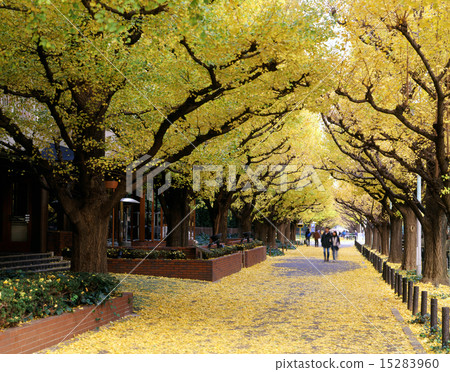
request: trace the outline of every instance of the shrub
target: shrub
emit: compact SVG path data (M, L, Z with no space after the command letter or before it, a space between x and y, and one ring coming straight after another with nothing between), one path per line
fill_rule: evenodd
M208 259L215 258L223 256L241 251L252 249L256 247L261 246L261 242L257 240L255 240L248 243L237 244L232 246L226 246L219 248L211 248L210 251L212 252L204 252L203 254L203 258Z
M203 253L203 257L204 259L208 259L215 258L235 253L238 251L235 247L236 246L225 246L223 247L210 249L210 252L205 252Z
M204 233L201 233L197 235L195 239L196 240L198 245L205 245L209 244L209 235L208 235Z
M267 255L272 256L281 256L285 255L283 251L278 248L275 248L269 249L269 247L266 248Z
M21 322L30 320L36 317L44 317L50 315L58 315L64 312L71 312L74 307L85 304L95 304L102 301L115 289L119 282L116 278L108 274L76 273L65 272L43 273L28 273L18 272L12 273L2 272L0 276L0 328L11 327Z
M108 258L117 258L134 259L132 258L141 259L186 259L186 256L184 252L177 250L170 250L166 249L162 250L155 250L151 251L142 249L126 248L108 248L107 253Z

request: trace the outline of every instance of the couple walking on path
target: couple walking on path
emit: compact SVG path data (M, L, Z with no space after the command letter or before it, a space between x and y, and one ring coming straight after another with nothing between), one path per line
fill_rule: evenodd
M321 239L321 243L323 248L324 258L324 262L329 261L330 249L330 247L332 251L333 261L336 261L338 257L338 252L340 245L340 239L336 232L330 233L329 229L327 227L322 235Z

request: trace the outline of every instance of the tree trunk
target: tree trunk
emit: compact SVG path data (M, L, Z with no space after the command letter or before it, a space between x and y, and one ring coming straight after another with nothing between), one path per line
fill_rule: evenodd
M284 224L284 230L283 232L285 236L285 243L290 243L294 244L295 242L291 240L291 221L290 223L289 221Z
M390 223L391 231L391 236L390 249L388 261L394 263L401 263L402 261L402 220L399 216L391 217L391 225Z
M243 212L240 219L241 221L241 228L242 232L251 232L252 230L252 214L251 216L252 211L250 209L249 213L245 213Z
M221 189L216 195L212 205L210 202L205 202L207 206L212 223L213 229L213 236L220 233L222 234L221 241L225 242L227 238L227 227L228 211L232 202L233 193L228 192L224 189Z
M369 224L367 224L365 230L365 245L370 247L374 246L372 244L373 232L372 226L371 228Z
M372 230L372 245L371 247L373 250L380 251L380 246L379 241L380 235L377 227L375 226Z
M107 264L107 235L109 223L109 215L105 216L104 213L100 214L96 208L80 210L80 217L73 227L73 241L71 265L71 271L78 272L105 273L108 271Z
M297 223L298 222L294 221L290 223L290 239L293 244L295 244L297 239L296 238Z
M277 231L277 239L283 244L287 243L286 242L286 237L284 233L285 231L285 223L279 223L281 224L277 224L276 233Z
M188 189L171 187L159 196L167 224L168 230L168 234L165 239L167 247L187 247L189 243L189 216L190 212L189 199L189 194Z
M255 236L257 239L262 241L264 245L267 245L267 224L257 221L255 223Z
M402 261L402 270L412 271L416 269L416 256L417 234L417 220L415 215L412 209L406 206L399 209L403 217L404 231L404 245Z
M426 192L425 201L426 208L424 214L425 222L423 226L425 249L424 247L423 268L423 277L422 281L426 283L430 282L434 285L449 285L449 281L447 269L446 246L447 218L444 210L438 206L432 197L427 196Z
M213 234L222 234L221 239L221 241L225 242L227 238L227 227L228 209L228 205L225 205L219 204L217 209L217 213L213 221Z
M388 222L382 222L381 226L380 227L380 240L381 254L387 256L389 256L389 233L390 231Z
M272 248L276 248L277 247L275 239L276 237L276 228L272 224L266 223L268 233L267 236L267 245Z

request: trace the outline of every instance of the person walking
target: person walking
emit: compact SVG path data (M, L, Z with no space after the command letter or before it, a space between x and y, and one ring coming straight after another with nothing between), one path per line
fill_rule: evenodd
M318 230L317 229L314 233L313 238L314 236L315 243L315 247L318 247L319 245L319 240L321 237L320 231Z
M309 246L310 244L310 242L311 232L309 228L307 228L305 235L305 245Z
M332 236L330 232L329 233L329 228L325 228L325 230L321 237L321 244L323 248L324 259L324 263L325 261L329 261L329 258L330 248L332 244Z
M333 261L336 261L338 257L338 252L340 245L340 238L335 231L332 233L331 240L332 244L331 245L332 251Z

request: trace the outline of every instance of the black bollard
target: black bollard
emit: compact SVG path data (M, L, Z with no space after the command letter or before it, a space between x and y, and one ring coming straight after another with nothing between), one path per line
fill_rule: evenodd
M403 279L402 275L399 274L398 277L398 296L403 298Z
M449 346L449 342L450 334L449 336L450 331L449 330L449 307L443 307L442 310L442 347L445 348Z
M413 308L413 287L414 285L412 281L408 281L408 310L412 310Z
M424 317L427 313L427 291L422 291L421 294L421 316Z
M415 315L419 312L419 288L418 286L414 286L413 299L413 303L412 314Z
M395 275L396 273L394 268L392 268L391 271L391 289L395 290Z
M430 328L431 332L436 332L437 330L437 321L438 307L438 303L437 299L433 298L432 300L431 298L430 315Z
M406 277L402 280L403 293L402 302L405 303L407 302L408 296L408 281Z

